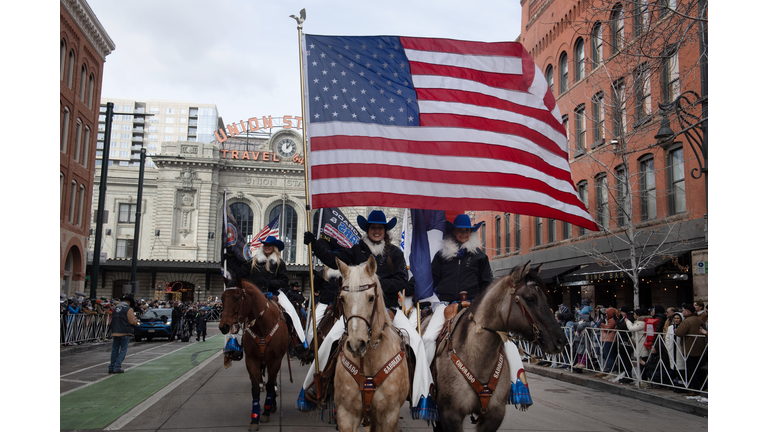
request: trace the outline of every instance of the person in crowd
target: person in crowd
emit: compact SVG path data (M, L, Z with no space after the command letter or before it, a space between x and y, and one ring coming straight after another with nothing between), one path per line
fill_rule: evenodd
M612 307L606 308L605 317L605 322L600 324L601 331L602 355L605 360L601 373L596 375L603 376L612 372L616 357L616 350L615 346L616 334L616 309Z
M122 367L122 363L126 356L129 342L131 337L134 333L134 326L138 326L138 321L136 318L133 308L135 304L133 298L130 294L125 294L117 305L112 315L112 334L113 342L110 363L108 369L108 374L123 373Z
M408 284L408 277L404 254L397 246L392 244L389 232L397 223L396 217L388 221L382 210L372 210L367 219L359 214L357 222L363 233L361 241L349 248L340 247L334 250L330 249L327 242L318 241L312 232L305 232L304 243L312 245L312 251L323 264L332 269L337 269L336 258L348 265L358 265L366 262L371 255L375 258L377 267L376 272L382 290L385 307L393 311L395 316L392 322L394 326L407 333L409 346L414 351L416 362L411 399L414 418L424 415L436 415L436 407L429 393L429 389L432 382L421 336L399 307L399 293L405 291L406 296L413 296L413 290ZM315 360L323 371L329 358L332 344L341 337L344 330L344 323L340 319L328 333L318 351L318 356ZM313 381L314 365L309 368L297 406L305 406L305 390L313 400L314 387L309 388Z
M268 297L276 297L277 301L287 314L289 319L289 326L293 334L298 340L298 345L294 347L297 352L303 352L307 347L304 334L301 330L301 321L292 303L285 293L289 288L289 280L286 265L280 254L284 248L284 243L273 236L269 236L262 242L262 246L255 250L252 257L249 277L251 282L255 285Z
M574 315L570 312L560 314L559 318L564 324L562 327L567 337L574 337L573 334L576 328L576 324ZM570 345L566 344L563 352L564 360L564 364L557 366L563 368L569 368L570 366L572 354Z
M179 302L174 302L172 311L171 316L172 322L171 327L172 325L172 332L171 341L178 337L180 337L180 332L181 334L180 328L183 316L182 308Z
M624 373L626 377L632 377L632 365L631 360L634 354L634 342L629 332L629 327L634 325L635 317L633 309L630 305L626 305L620 308L619 317L616 327L618 331L617 337L618 341L616 346L618 350L618 374Z
M699 392L702 388L704 377L701 362L701 358L704 353L707 343L706 339L700 336L700 330L703 324L698 315L694 306L688 303L682 305L684 321L675 329L675 336L679 337L683 337L683 351L685 355L686 375L689 383L688 388Z
M663 334L666 334L668 329L673 323L673 318L676 312L676 310L674 307L670 307L666 309L666 320L663 329Z
M204 343L207 333L207 311L201 307L198 311L195 317L196 331L197 336L196 340L200 341L201 335Z
M683 343L682 338L675 335L676 330L682 323L684 319L683 315L679 312L675 312L672 319L672 323L668 328L665 334L665 345L666 349L669 354L669 367L670 373L669 379L674 385L679 386L684 385L683 381L686 365L683 353Z
M574 343L576 358L576 362L574 366L574 371L579 372L586 367L587 355L586 357L587 348L589 341L588 329L591 326L590 311L586 310L587 306L580 311L579 320L574 329Z
M696 313L701 321L704 325L704 328L707 328L708 314L705 308L705 303L703 299L699 299L694 301L693 305L695 309Z

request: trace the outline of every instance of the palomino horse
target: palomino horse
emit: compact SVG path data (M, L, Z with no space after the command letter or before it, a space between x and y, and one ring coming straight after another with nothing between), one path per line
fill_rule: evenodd
M276 411L276 379L281 366L283 356L287 353L290 340L290 333L286 321L278 304L268 300L260 290L248 281L240 281L238 287L225 289L222 295L222 312L219 328L222 333L237 332L238 327L244 329L242 340L246 366L252 385L252 410L249 430L258 430L261 417L267 423L271 413ZM260 413L260 385L262 377L262 366L266 366L267 378L265 389L267 395L264 406L264 411Z
M410 386L408 369L405 357L405 343L395 330L385 307L380 284L376 274L376 262L372 254L366 263L351 268L337 259L337 264L343 276L343 285L340 290L339 297L346 323L345 334L339 342L341 349L336 367L334 382L338 430L342 432L356 431L361 423L372 431L394 431L397 427L400 409L406 399Z
M518 334L531 341L538 341L547 353L558 353L562 351L566 340L563 332L548 307L544 283L538 276L538 267L532 269L529 262L524 265L513 268L510 274L496 280L462 312L446 323L449 327L446 331L445 345L439 343L433 367L440 418L434 430L453 431L462 431L462 421L469 414L478 415L476 430L480 432L497 430L503 421L512 381L509 362L504 353L504 344L508 332Z

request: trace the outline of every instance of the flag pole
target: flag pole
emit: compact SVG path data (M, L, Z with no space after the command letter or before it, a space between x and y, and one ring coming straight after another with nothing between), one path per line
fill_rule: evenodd
M309 231L311 227L310 209L311 211L308 172L307 129L307 114L305 106L305 95L303 51L302 39L303 37L303 23L306 17L305 9L301 9L299 17L291 15L297 22L298 37L299 43L300 75L301 87L301 109L303 120L302 126L304 159L305 194L306 204L306 225ZM308 252L308 261L310 288L310 298L313 334L313 346L315 362L315 374L314 378L316 395L321 398L319 360L318 353L317 320L313 271L312 260L312 246L307 244Z
M224 234L228 233L227 232L227 223L228 225L227 216L227 193L226 188L224 188L223 203L223 224ZM226 243L223 244L225 245L222 249L222 257L224 262L223 264L225 280L224 283L224 287L226 290L227 286L226 278L227 272L226 247Z

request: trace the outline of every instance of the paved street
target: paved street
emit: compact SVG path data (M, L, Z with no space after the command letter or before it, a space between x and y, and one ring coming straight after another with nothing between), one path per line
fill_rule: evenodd
M228 369L224 369L221 351L225 339L211 322L207 342L132 342L123 366L125 374L107 375L111 344L60 356L60 430L81 430L161 431L192 430L227 432L247 430L251 403L250 384L243 361L236 362ZM535 374L528 373L534 404L526 413L509 406L501 430L552 431L655 431L668 429L672 426L679 431L707 430L707 418L674 410L667 407ZM328 423L327 415L321 420L319 411L308 415L295 409L297 395L308 366L301 366L294 359L291 363L294 383L290 383L288 367L285 361L278 382L278 411L272 415L270 423L262 423L261 431L294 431L335 430L335 426ZM411 420L407 405L402 408L400 425L403 430L431 431L426 422ZM469 430L474 429L467 418L464 427Z

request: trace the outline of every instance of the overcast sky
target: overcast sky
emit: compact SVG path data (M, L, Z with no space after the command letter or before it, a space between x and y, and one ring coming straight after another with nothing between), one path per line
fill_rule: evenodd
M300 115L300 93L297 24L290 16L306 8L307 18L303 28L306 33L330 35L388 35L449 38L482 41L512 41L520 35L520 2L508 0L485 0L481 2L450 0L392 0L387 2L356 0L220 0L214 1L192 0L86 0L117 48L106 57L101 97L141 100L158 99L189 102L215 103L224 121L228 123L263 115Z

